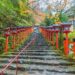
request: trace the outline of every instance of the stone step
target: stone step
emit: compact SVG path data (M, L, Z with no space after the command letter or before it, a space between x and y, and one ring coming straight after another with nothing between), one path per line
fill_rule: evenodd
M68 73L63 73L55 72L45 71L44 73L40 74L37 75L75 75L75 74L71 73L72 74Z
M71 75L75 75L75 62L71 62L67 60L61 56L60 55L59 51L57 50L53 50L51 45L50 47L44 40L40 35L39 37L39 33L36 40L37 41L33 43L35 44L29 45L31 46L22 52L24 53L20 53L22 54L18 57L18 69L17 67L18 71L18 75L23 75L27 75L27 74L24 74L27 72L28 74L28 75ZM5 55L1 56L0 54L0 69L4 68L11 60L12 59L21 51L17 51L15 52L11 52L10 55ZM16 75L16 70L15 72L16 68L16 59L8 68L4 75Z
M26 49L24 52L56 52L58 50L50 50L52 49L44 50L37 50L39 49L33 50L35 49L31 50ZM15 52L20 52L18 51L17 51Z
M56 60L33 60L29 59L23 60L22 59L17 61L19 62L17 63L22 64L31 64L44 65L51 65L60 66L61 65L66 66L75 65L75 63L73 62L69 62L62 60L63 61L59 60L58 61ZM0 62L0 64L3 63L7 64L8 63L10 62L8 61L3 61L5 62ZM16 63L16 59L15 61L12 63Z
M35 51L32 52L26 51L21 54L27 53L29 53L32 54L30 53L37 54L59 54L56 52L51 51L53 52L46 51L44 52L45 51L39 52L33 52ZM10 52L10 54L18 54L20 52Z
M34 64L27 64L29 63L25 64L19 64L18 62L18 67L21 68L31 68L29 67L34 68L40 68L40 67L44 69L46 68L47 69L54 68L54 69L59 68L63 69L62 68L66 69L67 68L68 70L68 66L64 65L55 65L57 66L53 65L44 65L40 64L42 65L38 64L40 65ZM2 69L9 63L0 63L0 69ZM11 68L13 71L15 67L16 69L16 63L14 63L10 65L9 68ZM71 66L74 67L73 70L75 67L75 66ZM70 66L70 68L71 68L71 67Z
M57 52L53 52L52 50L52 52L46 51L36 51L38 52L34 51L30 52L32 51L25 51L21 54L28 53L32 54L30 53L39 54L37 53L42 54L57 54L55 53L59 54ZM10 54L18 54L20 52L10 52Z
M40 66L34 65L29 65L25 66L27 65L22 65L18 64L18 71L24 72L25 71L44 71L45 70L49 72L55 72L62 73L66 73L75 74L75 69L74 71L75 67L70 68L72 67L63 66L65 67L59 66L44 66L38 65ZM16 69L16 65L11 65L7 70L7 71L12 70L10 71L15 71ZM51 67L51 68L50 69L50 67Z
M7 69L4 73L3 75L16 75L16 70L13 70ZM25 75L26 73L26 71L19 71L21 70L17 71L17 74L20 75ZM1 75L1 74L0 73L0 75Z
M38 57L37 55L35 56L31 55L33 56L29 55L21 55L20 54L19 59L32 58L39 58L50 59L48 58L55 59L63 59L63 57L61 56L48 56L50 55L42 56L39 55ZM2 59L6 58L10 59L15 57L17 55L5 55L0 57L2 57Z
M73 74L63 73L51 72L46 72L48 71L44 72L45 71L41 72L32 72L32 71L26 75L75 75Z
M23 55L18 56L20 57L30 56L39 57L51 57L49 58L54 57L62 57L58 54L27 54ZM13 58L17 55L2 55L4 56L0 56L0 58Z
M47 55L56 56L60 56L60 54L52 53L30 53L24 52L26 53L19 54L23 56L24 55L29 55L30 57L30 55L34 56L38 56L38 55L42 56ZM13 53L11 54L15 55L17 54Z
M18 63L22 63L29 62L29 61L32 62L32 61L39 62L54 62L52 63L57 62L61 62L61 60L49 60L43 59L45 60L33 59L18 59ZM12 60L11 59L9 60L0 60L0 63L8 63ZM67 63L65 60L62 60L62 62L66 62ZM16 59L14 62L16 63ZM73 63L72 61L71 63Z
M53 70L47 69L46 71L50 72L63 73L71 74L75 74L75 71L73 70L66 71L60 70ZM30 71L39 71L37 72L41 71L44 71L44 69L40 69L36 68L37 69L33 68L32 69L30 68L26 68L25 70L25 68L20 69L20 68L17 70L19 71L19 69L22 70L20 72L21 75L23 73L21 72ZM15 70L10 70L13 71L9 73L9 70L7 70L8 74L10 74L14 73Z
M58 60L62 61L63 60L68 60L64 58L48 58L36 57L25 57L20 59L19 57L19 60L22 60L20 61L25 60L29 60L27 59L32 60L39 60L37 61L41 60L45 60L44 61L48 60L52 61L50 60L57 60L58 62ZM0 62L4 62L9 61L14 58L2 58L4 59L0 59Z

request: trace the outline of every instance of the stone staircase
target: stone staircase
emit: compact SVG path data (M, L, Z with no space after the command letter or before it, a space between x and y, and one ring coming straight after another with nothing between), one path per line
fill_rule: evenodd
M18 75L75 75L75 62L71 61L68 60L62 57L59 52L56 51L58 50L53 50L51 45L50 47L48 44L40 34L38 32L37 37L36 42L35 42L29 47L19 56L18 61ZM13 58L20 52L18 51L14 52L11 52L11 55L8 55L0 56L0 70L8 63L10 62L11 58ZM16 61L14 61L5 72L4 75L16 75Z

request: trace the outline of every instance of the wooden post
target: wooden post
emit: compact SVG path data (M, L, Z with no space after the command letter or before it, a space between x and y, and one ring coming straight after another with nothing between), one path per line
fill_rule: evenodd
M58 32L56 32L56 48L58 49L59 48L58 43Z
M66 33L66 46L65 44L66 48L66 53L64 54L68 55L69 51L68 42L68 33Z
M73 45L74 57L75 55L75 37L73 40Z
M8 36L6 36L5 47L5 51L3 52L7 53L8 51Z

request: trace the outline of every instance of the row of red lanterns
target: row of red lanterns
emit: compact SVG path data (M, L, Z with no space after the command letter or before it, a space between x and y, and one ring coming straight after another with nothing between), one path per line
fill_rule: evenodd
M9 38L11 35L13 37L12 42L12 48L13 50L16 46L16 42L17 44L21 44L27 37L28 36L33 32L33 31L32 27L19 27L15 28L9 28L5 29L4 36L6 37L5 46L4 52L7 53L8 51ZM15 38L18 37L17 39Z
M70 31L71 24L63 24L63 23L59 25L53 25L46 28L47 27L40 27L40 30L45 38L53 45L54 45L54 32L56 35L56 47L58 50L59 46L58 42L59 34L59 33L61 30L62 28L62 32L65 33L66 37L67 38L63 41L65 42L64 45L65 43L64 51L65 55L68 55L69 50L68 45L69 45L68 38L68 34Z

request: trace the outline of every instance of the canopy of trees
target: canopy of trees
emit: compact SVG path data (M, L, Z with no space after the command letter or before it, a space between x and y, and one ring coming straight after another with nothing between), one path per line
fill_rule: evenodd
M30 7L28 5L28 0L0 0L0 28L3 28L15 26L30 26L34 23L34 19L32 13L30 13L31 11Z
M58 9L57 8L59 7L60 9L60 10L64 9L62 10L64 10L65 5L66 7L67 1L68 0L64 0L64 3L62 5L65 4L63 8L61 8L61 4L59 4L59 6L55 6L54 10L56 7L56 13L57 12L55 15L50 15L51 12L49 12L53 10L52 9L51 5L48 4L48 10L47 8L48 13L46 13L39 10L43 10L39 8L39 6L40 0L4 0L0 0L0 28L3 28L17 26L32 26L32 25L36 23L34 22L38 22L42 21L42 24L47 25L48 25L48 26L53 24L57 22L63 22L67 21L68 17L64 14L63 13L61 14L61 11L59 11L57 11ZM44 0L42 0L40 1L44 2ZM60 14L60 15L56 15L59 14L59 12L60 12ZM48 0L45 1L48 2ZM55 3L57 4L59 3ZM33 8L34 6L34 10Z

